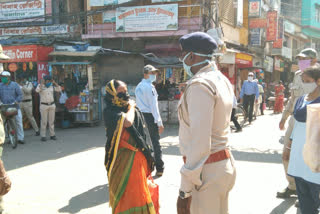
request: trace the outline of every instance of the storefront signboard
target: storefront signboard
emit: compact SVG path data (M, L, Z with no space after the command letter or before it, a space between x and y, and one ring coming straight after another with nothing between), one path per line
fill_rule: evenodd
M252 67L252 60L253 60L252 56L247 54L241 53L236 53L236 57L235 61L239 68L240 67Z
M273 72L273 65L274 61L272 57L266 56L264 60L264 65L265 71L269 72Z
M286 20L284 22L284 31L288 33L293 34L295 33L295 25L292 23Z
M28 35L53 34L65 34L69 32L69 26L67 25L52 25L50 26L38 26L26 27L6 28L1 28L0 31L0 36L4 36L23 35Z
M249 27L250 29L257 28L266 28L267 26L267 19L261 18L253 18L255 19L250 19L249 22Z
M283 60L277 57L275 57L274 68L276 70L282 72L284 71L284 64Z
M259 17L261 14L261 0L249 0L249 17Z
M277 40L278 32L278 18L277 11L271 11L267 13L267 18L266 41L273 41Z
M154 5L150 6L128 7L123 7L117 8L116 15L116 32L132 32L155 31L161 31L178 30L178 4L168 4L166 5Z
M39 82L42 78L43 79L44 76L49 75L48 63L46 62L38 62L37 64L38 68L37 66L38 72L38 80Z
M257 29L250 29L250 45L255 46L261 46L261 29L259 28L255 28Z
M3 48L4 54L10 57L10 59L9 60L5 60L5 62L24 62L37 61L37 46L35 45L28 45L26 46L12 46L8 47L4 46Z
M43 21L44 19L45 18L40 17L45 15L45 0L30 0L26 1L10 2L0 3L0 23L8 23L21 22L26 19L30 21L30 18L34 18L35 21Z

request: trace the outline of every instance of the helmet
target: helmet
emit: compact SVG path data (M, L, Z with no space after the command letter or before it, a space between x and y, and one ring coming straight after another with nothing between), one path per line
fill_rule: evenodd
M10 72L6 71L3 71L0 75L3 76L10 77L11 76Z

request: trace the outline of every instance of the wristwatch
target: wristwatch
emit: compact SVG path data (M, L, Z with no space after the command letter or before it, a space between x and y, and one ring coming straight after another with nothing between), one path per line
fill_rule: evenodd
M191 197L192 193L193 192L185 192L181 190L179 192L179 196L181 199L185 199Z

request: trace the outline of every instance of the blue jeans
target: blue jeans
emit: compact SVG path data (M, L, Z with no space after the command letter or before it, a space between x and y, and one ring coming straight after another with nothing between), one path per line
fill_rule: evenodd
M22 113L20 107L18 110L18 114L15 116L16 128L17 135L18 141L24 141L24 131L23 126Z
M300 209L302 214L317 214L319 213L320 201L320 185L318 184L312 183L305 180L301 178L295 177L296 187L297 192L300 205Z

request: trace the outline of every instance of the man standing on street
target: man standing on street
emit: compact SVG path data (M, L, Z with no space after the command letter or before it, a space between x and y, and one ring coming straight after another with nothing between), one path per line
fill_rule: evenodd
M251 72L249 72L248 76L248 80L246 80L243 84L240 94L240 98L243 99L243 105L248 117L249 117L249 124L251 124L253 115L255 101L256 103L258 102L259 94L259 89L257 84L258 83L254 81L254 74Z
M23 95L19 85L15 82L11 81L11 76L10 72L4 70L1 74L0 93L0 101L4 104L17 104L18 112L18 113L15 117L17 135L18 143L23 144L25 143L24 138L24 134L22 117L22 113L20 108L18 104L22 101L23 97Z
M36 133L36 136L39 136L40 134L38 126L34 118L33 113L32 95L33 85L31 82L27 81L26 80L24 75L20 75L22 76L19 79L19 83L21 87L21 89L23 93L23 99L20 105L22 112L24 112Z
M182 51L181 58L185 71L191 78L187 83L185 91L180 100L178 107L179 123L180 123L179 134L180 150L185 163L180 171L181 175L181 182L179 195L177 203L178 214L228 214L228 196L230 191L234 186L236 174L233 157L227 145L230 128L230 119L232 110L234 94L232 85L229 81L217 68L215 62L211 61L214 51L217 47L215 40L207 34L202 32L196 32L184 36L179 40Z
M318 55L315 49L308 48L301 51L296 57L298 60L300 70L296 72L291 88L291 95L283 113L282 118L279 124L280 130L284 130L286 121L290 117L284 139L283 158L283 163L286 175L289 185L282 191L277 193L277 197L282 198L288 198L293 195L296 195L296 187L295 182L293 178L287 175L287 172L290 154L290 149L289 145L291 145L290 140L291 134L293 130L294 124L294 117L292 116L293 112L297 99L301 96L312 92L314 88L313 88L312 84L308 83L303 83L302 76L303 71L309 67L314 66L319 66L317 63L317 57Z
M162 159L162 152L160 142L160 135L163 132L164 128L160 114L158 104L158 95L156 90L152 83L156 81L156 77L158 70L151 65L146 65L143 72L144 74L144 79L140 82L136 88L135 92L136 98L136 102L137 106L143 114L147 123L155 154L156 169L157 171L156 175L160 177L163 173L164 169L164 163Z
M44 78L38 86L36 90L36 92L40 94L40 102L41 124L41 139L42 141L46 141L46 131L48 123L49 123L49 127L50 137L51 140L57 140L54 129L55 116L55 112L56 108L54 97L54 91L59 92L61 91L61 87L56 83L55 82L50 75L48 75L44 77Z

